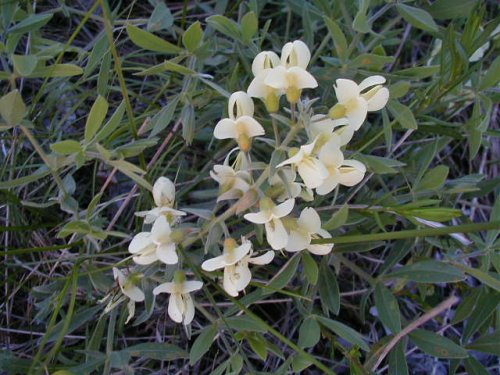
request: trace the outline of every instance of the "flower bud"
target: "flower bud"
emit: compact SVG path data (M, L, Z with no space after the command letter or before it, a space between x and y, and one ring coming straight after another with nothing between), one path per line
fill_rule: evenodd
M156 181L153 187L153 192L152 192L155 204L159 207L172 207L174 203L175 199L175 186L173 182L169 179L165 177L159 177Z
M186 277L184 272L181 270L177 270L174 275L174 282L177 284L181 284L185 282L186 281Z

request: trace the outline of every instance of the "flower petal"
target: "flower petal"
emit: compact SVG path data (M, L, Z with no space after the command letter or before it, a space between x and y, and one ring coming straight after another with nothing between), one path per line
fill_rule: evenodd
M252 244L250 241L247 241L242 244L231 251L226 251L225 253L225 257L224 261L226 266L232 265L238 262L246 256L249 252L251 250Z
M188 294L183 294L184 309L183 324L186 325L190 324L194 318L195 313L195 309L194 304L192 297Z
M168 309L168 314L173 321L179 323L183 321L184 306L183 299L180 293L172 293L169 298Z
M328 168L332 167L337 169L343 163L344 157L342 152L338 143L334 141L330 143L330 142L326 144L322 147L318 156L319 160Z
M346 145L346 144L350 142L353 137L355 130L353 126L347 125L335 130L334 134L338 135L340 139L340 146Z
M342 104L349 102L352 99L359 97L360 91L359 87L354 81L346 79L337 79L334 87L338 102Z
M339 183L339 173L335 169L335 173L331 173L323 182L320 186L316 188L316 193L319 195L325 195L331 192Z
M288 241L285 247L285 251L294 252L300 251L306 248L310 244L311 238L310 234L304 230L291 230L288 239Z
M297 41L287 43L283 46L281 54L281 65L288 67L297 66L306 69L310 61L311 55L310 51L307 45L303 42L299 40L295 40Z
M235 121L228 118L219 121L214 129L214 137L218 139L237 139L238 135L236 127Z
M153 186L153 190L152 192L155 203L157 207L161 207L165 206L170 207L172 206L175 200L175 186L173 182L169 179L165 177L159 177L155 182Z
M135 314L135 304L134 300L130 299L127 305L128 312L128 316L125 322L125 324L129 324L127 323L132 319Z
M375 94L368 99L368 110L369 112L373 111L377 111L385 107L389 99L389 91L386 87L382 87L378 89L378 90Z
M315 209L311 207L308 207L303 209L297 222L298 225L306 230L310 233L317 233L320 228L321 230L321 220L318 214Z
M257 75L255 77L251 82L247 90L248 95L252 96L250 97L265 98L268 94L269 86L265 84L265 80L270 70L266 70L261 72Z
M355 105L349 108L346 112L346 116L349 121L349 126L353 126L354 130L358 130L361 126L365 120L367 115L368 109L368 104L364 98L359 97Z
M123 293L124 294L131 300L135 301L136 302L140 302L144 301L145 297L144 293L139 287L129 284L131 285L126 285L122 288L121 289Z
M305 155L303 150L302 147L304 147L305 146L301 146L301 148L295 155L278 164L276 167L277 168L290 164L296 164L300 163L303 159Z
M291 198L275 206L273 210L273 216L276 218L280 218L286 216L292 211L295 204L295 199Z
M170 241L171 228L165 216L159 216L155 221L152 227L151 232L151 237L154 242L158 244L167 243Z
M248 285L251 281L252 275L249 269L247 262L241 262L243 263L238 263L235 267L235 273L238 277L234 280L234 284L235 288L238 292L244 290Z
M248 116L252 117L254 113L254 106L253 101L247 93L243 91L239 91L232 94L229 99L228 106L228 111L230 119L235 120L242 116Z
M276 53L272 51L263 51L256 55L252 63L252 72L255 77L265 70L273 68L280 65L280 59Z
M166 264L170 264L170 265L179 263L178 262L178 256L176 252L176 247L174 243L169 243L167 244L158 246L156 252L158 259L162 262Z
M148 265L153 263L157 261L158 259L157 255L156 254L156 246L152 245L152 246L142 251L135 256L134 255L133 260L136 264L143 265Z
M308 251L316 255L325 255L331 252L332 249L334 245L333 243L331 244L312 244L307 247ZM323 238L331 238L331 237L330 233L323 229L320 229L317 233Z
M364 164L356 160L345 160L343 164L339 169L340 174L339 175L339 183L345 186L353 186L361 182L364 177L366 170L366 168Z
M221 255L214 258L209 259L203 262L201 266L203 270L210 272L214 271L218 269L223 268L226 266L225 257L225 255Z
M170 294L175 292L176 290L176 286L174 282L168 282L160 284L158 286L153 289L153 294L156 295L160 294L161 293L168 293Z
M267 241L274 250L278 250L283 249L286 245L288 241L288 234L283 224L280 219L273 219L272 221L265 224L266 234Z
M132 254L138 253L139 252L152 245L153 245L153 240L152 242L151 234L148 232L140 232L134 236L128 247L128 251Z
M264 84L268 86L272 87L276 89L287 89L289 85L288 80L287 74L287 70L284 66L279 66L274 68L268 72L264 80Z
M234 283L234 279L235 266L229 266L224 269L223 283L223 287L226 292L231 296L236 297L238 296L238 291Z
M319 186L323 183L324 179L328 177L329 174L328 171L321 161L312 158L304 162L299 164L297 169L299 174L307 187L313 189Z
M260 211L256 213L248 213L244 215L244 218L249 221L256 224L263 224L269 222L272 218L272 212L270 211Z
M254 137L264 135L265 131L261 124L253 118L249 116L240 116L236 121L236 127L238 135L244 134L249 137Z
M257 265L263 265L268 264L273 260L275 255L274 251L268 251L265 253L257 257L252 257L248 259L248 262Z
M190 293L198 290L202 288L203 284L203 282L196 280L190 280L184 282L181 289L183 294Z
M385 77L379 75L376 75L365 78L359 85L359 91L363 91L369 87L380 85L384 84L386 81Z
M316 80L312 75L304 69L300 67L296 66L297 67L292 67L288 69L287 75L289 76L288 81L294 85L290 84L290 86L293 86L299 89L311 88L315 88L319 85Z

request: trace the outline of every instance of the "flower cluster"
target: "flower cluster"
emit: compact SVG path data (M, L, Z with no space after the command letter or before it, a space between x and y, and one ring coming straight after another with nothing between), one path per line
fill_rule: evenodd
M385 79L381 76L366 77L359 85L349 79L337 79L334 88L338 102L325 114L313 112L312 101L303 99L303 90L318 87L317 79L307 70L312 55L304 42L298 40L284 45L280 56L270 50L258 53L252 64L253 79L247 90L233 93L229 98L226 118L221 119L214 128L214 137L221 140L230 140L237 143L221 164L215 165L209 175L220 185L215 211L223 205L229 206L224 216L215 218L224 229L225 239L219 238L223 250L200 263L207 276L220 277L223 289L229 296L237 297L252 281L251 265L262 266L273 262L276 250L294 253L305 250L320 257L332 252L333 244L316 244L313 240L332 237L322 226L320 215L310 204L316 195L327 195L340 185L350 187L360 183L364 177L367 168L359 161L345 157L345 147L364 122L368 113L383 108L389 99L389 90L383 86ZM152 224L151 229L134 235L128 249L138 267L154 264L178 265L172 281L163 283L154 288L153 294L170 293L168 313L173 321L187 325L192 321L195 312L194 303L190 294L203 286L201 281L187 281L182 258L178 253L180 244L184 248L202 240L207 231L190 231L200 235L195 238L186 238L182 229L175 227L186 213L175 208L175 185L167 177L161 177L154 183L153 196L156 208L135 214L144 218L144 224ZM129 319L133 314L133 304L144 300L144 294L138 286L140 279L133 273L128 277L115 268L115 275L123 295L119 301L129 299ZM255 233L244 226L246 222L264 226L267 244L257 250L251 240ZM228 218L243 213L238 231L244 235L232 236L225 222ZM258 117L253 98L262 99L269 117ZM253 160L270 146L273 159L262 162ZM271 122L275 140L266 138L267 128ZM254 153L254 142L259 142L260 153ZM285 96L289 106L281 107ZM280 113L280 109L289 116L289 120ZM287 131L283 138L279 131ZM189 258L189 265L197 263ZM209 221L206 227L212 227Z

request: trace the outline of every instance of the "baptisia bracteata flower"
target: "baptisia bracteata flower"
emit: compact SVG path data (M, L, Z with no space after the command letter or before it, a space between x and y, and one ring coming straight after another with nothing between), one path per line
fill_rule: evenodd
M364 164L356 160L345 160L342 152L339 147L337 142L333 141L328 143L322 147L319 153L319 159L327 169L328 175L321 185L316 188L316 193L320 195L325 195L332 191L337 185L353 186L359 183L363 178L367 169Z
M210 171L210 176L219 183L219 196L217 201L236 199L240 198L243 194L249 190L251 182L251 174L247 171L236 171L228 165L214 165L213 171Z
M336 138L340 146L346 145L352 138L354 133L353 127L349 126L347 118L342 118L333 120L326 115L316 114L311 117L309 125L307 129L309 134L309 139L312 141L318 138L316 145L318 148Z
M175 209L173 207L175 203L175 185L171 180L165 177L160 177L154 182L152 194L154 201L157 207L153 208L152 210L136 212L135 215L141 217L145 217L144 221L146 224L153 223L160 215L166 216L169 222L173 223L177 217L186 215L186 213Z
M277 54L271 51L262 51L254 59L252 65L252 70L254 77L247 90L249 96L262 99L266 106L267 110L271 113L277 112L279 109L279 98L284 94L283 90L274 88L265 84L265 80L269 72L276 67L280 65L280 59Z
M275 250L283 249L286 245L288 240L288 234L281 220L281 219L289 214L292 210L295 203L295 199L289 199L280 204L276 205L274 203L270 198L264 197L259 202L260 211L256 213L248 213L244 215L244 218L249 221L256 224L265 224L266 236L269 245Z
M234 297L238 296L239 292L243 291L250 282L252 276L249 267L249 263L261 265L270 263L274 257L274 251L269 251L258 257L252 257L252 246L251 242L242 237L242 243L239 247L237 243L233 238L228 238L224 241L223 254L217 257L204 261L201 268L208 272L224 268L223 285L224 290L230 295Z
M291 165L295 167L305 184L309 189L313 189L321 185L324 179L328 177L328 171L320 160L316 158L313 152L315 148L316 140L311 143L306 145L302 145L298 151L293 156L277 165L277 168L287 165Z
M318 255L327 255L332 249L334 244L311 244L311 239L324 238L331 238L331 235L325 230L321 228L321 221L319 215L313 208L309 207L303 209L298 219L293 223L288 223L291 227L287 244L284 250L291 252L296 252L306 249L312 253Z
M153 289L153 294L157 295L161 293L169 293L170 295L168 305L168 314L173 321L186 325L190 324L194 317L195 312L194 303L190 293L198 290L202 288L204 282L198 281L187 281L183 271L178 270L175 274L173 282L162 283Z
M251 145L251 138L266 134L261 124L253 118L254 110L254 105L250 96L244 92L239 91L232 94L229 99L228 108L229 118L222 119L217 124L214 130L214 136L218 139L236 139L241 150L245 152L249 152Z
M113 274L114 278L117 282L121 291L129 300L127 306L129 314L125 323L126 325L135 314L135 302L140 302L144 301L145 297L144 292L135 284L140 280L141 276L140 274L133 274L126 276L122 271L115 267L113 267ZM111 300L110 304L106 307L106 311L109 311L116 305L112 302L117 302L112 300Z
M134 255L133 259L135 263L142 265L147 265L159 260L166 264L175 264L178 262L178 258L176 250L176 245L173 239L173 232L167 220L163 215L157 218L152 227L151 232L141 232L135 235L130 244L128 249L130 253Z
M346 117L354 130L358 130L365 120L368 112L376 111L382 109L386 104L389 98L389 90L381 85L387 82L383 76L376 75L365 78L358 86L354 81L346 79L337 79L334 87L338 103L330 109L329 116L334 119Z
M298 39L297 41L286 43L282 50L281 59L281 65L274 68L269 72L264 80L264 84L276 89L286 91L287 99L290 103L297 103L300 98L302 90L306 88L314 88L318 86L316 79L306 70L310 60L311 55L307 45Z

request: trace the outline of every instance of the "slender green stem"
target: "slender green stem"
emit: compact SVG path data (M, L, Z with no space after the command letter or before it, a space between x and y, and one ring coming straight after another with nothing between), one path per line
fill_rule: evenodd
M440 236L455 233L465 233L496 229L500 229L500 222L479 223L467 224L452 226L437 228L429 228L399 231L395 232L369 234L351 235L331 238L315 239L311 242L314 244L326 244L330 243L339 244L357 243L364 242L379 241L411 238L420 237Z
M275 147L278 148L280 147L280 138L279 131L277 123L277 121L273 116L272 119L272 125L275 138Z

